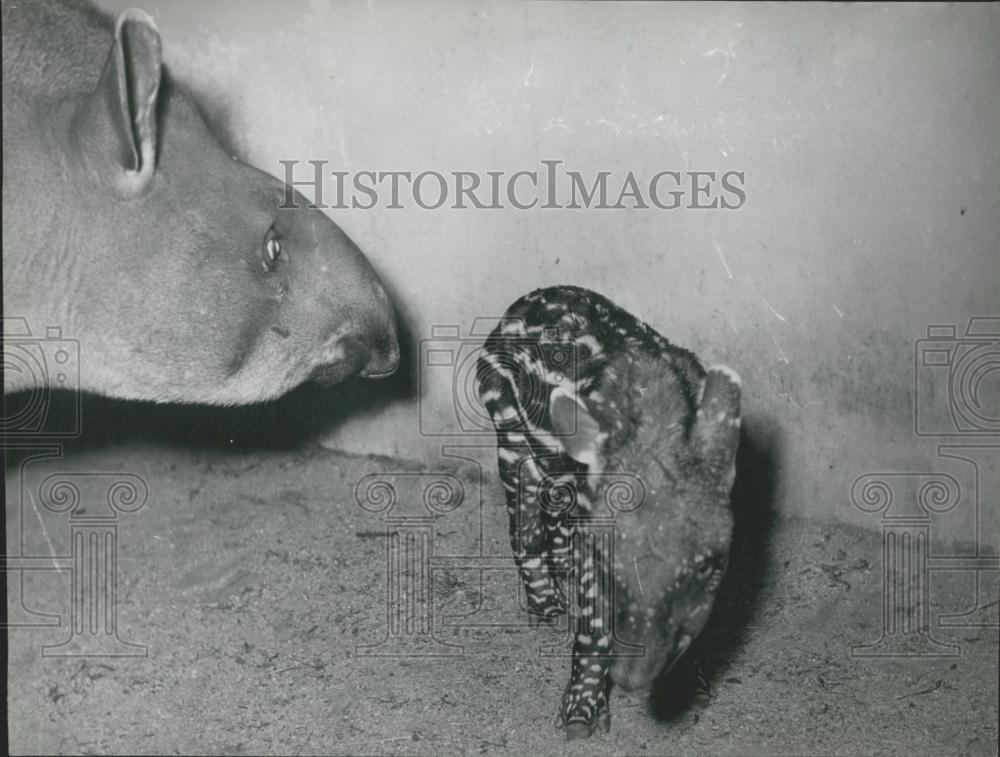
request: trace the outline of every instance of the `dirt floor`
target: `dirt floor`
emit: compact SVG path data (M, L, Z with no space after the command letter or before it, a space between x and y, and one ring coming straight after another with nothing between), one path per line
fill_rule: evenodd
M694 668L682 664L647 702L614 690L611 733L568 745L553 722L568 670L565 628L531 628L517 606L517 577L511 568L501 491L491 469L457 459L437 470L406 461L348 455L313 445L274 450L234 445L172 443L150 438L82 445L48 461L7 457L7 551L32 569L8 573L10 749L13 753L568 754L997 754L997 637L995 628L938 628L939 613L963 611L975 601L969 573L931 573L931 632L954 656L878 658L852 656L851 647L875 641L882 634L880 534L821 523L774 519L763 505L743 505L732 567L709 627L692 651L711 689L694 694ZM116 622L120 640L145 647L145 657L45 657L42 648L71 638L70 518L99 517L107 489L125 473L136 474L149 486L146 505L117 520L117 596L104 617L87 616L99 635ZM421 633L420 593L403 585L400 623L388 628L386 579L392 567L417 580L420 565L387 566L386 523L376 488L363 509L356 501L356 485L382 481L395 485L399 498L389 515L417 518L387 526L429 536L434 637ZM64 499L44 481L51 472L72 473L87 512L51 512ZM464 492L463 499L429 496L437 514L431 525L421 497L437 481ZM766 481L743 473L743 499L766 495ZM996 616L996 577L980 588ZM94 637L85 621L76 643Z

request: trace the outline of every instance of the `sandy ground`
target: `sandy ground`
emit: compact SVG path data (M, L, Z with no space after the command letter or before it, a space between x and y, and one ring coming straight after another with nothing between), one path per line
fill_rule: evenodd
M958 645L952 657L852 658L851 647L878 639L881 627L881 550L879 534L825 523L775 519L767 509L767 456L751 448L743 457L737 498L740 509L734 562L711 622L693 652L710 684L710 694L694 694L692 665L681 665L647 702L614 690L611 733L568 745L553 721L569 667L566 657L541 655L565 643L565 628L531 628L517 606L517 578L510 565L501 492L492 471L457 461L447 482L460 481L464 500L442 500L434 525L433 613L436 642L399 647L407 629L388 637L385 515L366 511L355 502L355 485L368 475L420 474L390 478L400 493L394 516L420 514L420 488L440 473L412 462L343 454L310 444L268 449L236 437L232 444L202 432L195 444L154 413L145 433L72 445L61 458L31 462L8 456L8 553L41 556L33 565L55 569L8 573L8 612L12 623L45 621L39 613L58 613L60 626L9 631L9 741L13 753L574 754L996 754L998 632L988 628L937 628L938 613L968 609L973 590L968 573L933 572L930 586L932 631L938 640ZM47 511L43 479L51 472L133 473L149 484L149 502L117 523L117 629L121 640L146 646L146 657L46 658L41 648L70 638L71 576L68 562L48 559L71 551L67 514ZM109 477L69 477L80 485L86 514L97 514ZM372 645L376 653L403 649L407 657L366 656ZM983 586L987 601L996 601L996 578Z

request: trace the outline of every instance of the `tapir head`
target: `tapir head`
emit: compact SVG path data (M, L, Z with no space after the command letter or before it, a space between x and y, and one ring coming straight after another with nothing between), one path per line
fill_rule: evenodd
M50 200L71 209L57 219L68 242L69 319L81 342L81 388L125 398L217 404L242 404L274 398L311 378L333 383L355 374L372 378L393 373L399 360L395 316L389 297L366 258L336 225L283 183L229 155L212 135L189 96L167 79L162 65L160 37L149 16L130 9L120 14L97 86L67 107L64 132L58 140L65 181Z
M615 636L617 657L610 671L613 681L627 690L647 690L657 675L673 665L705 626L727 565L732 529L730 495L734 480L740 421L740 380L734 371L721 365L707 371L698 397L691 397L659 359L637 359L620 368L619 376L629 383L634 396L626 404L628 420L606 434L607 421L593 423L589 411L577 407L575 444L569 445L571 455L599 469L594 501L612 501L605 489L625 480L623 474L641 482L640 496L615 516L614 591Z

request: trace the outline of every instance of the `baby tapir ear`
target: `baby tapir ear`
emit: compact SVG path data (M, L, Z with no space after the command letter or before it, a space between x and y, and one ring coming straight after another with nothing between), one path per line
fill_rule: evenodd
M595 472L599 471L601 449L607 437L582 401L574 392L563 387L555 387L550 394L549 406L551 423L557 441L568 455L576 461L589 467Z
M694 431L694 438L705 463L721 477L727 488L731 487L735 476L735 458L739 441L741 380L737 373L730 368L721 365L711 367L707 373Z
M113 42L97 85L78 108L73 125L76 145L84 164L118 195L127 198L141 195L149 186L154 174L157 140L156 112L162 65L160 36L151 18L141 10L127 9L117 17Z

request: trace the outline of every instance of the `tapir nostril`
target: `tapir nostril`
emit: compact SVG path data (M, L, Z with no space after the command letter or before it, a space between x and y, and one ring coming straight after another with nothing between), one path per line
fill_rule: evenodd
M343 380L350 376L357 375L367 378L382 378L393 374L399 365L400 352L397 340L379 340L375 345L367 335L353 334L345 335L339 334L332 337L327 343L325 359L313 369L309 379L325 384L332 384Z
M366 327L365 342L369 349L368 359L359 375L368 378L382 378L394 374L400 364L400 351L397 326L391 302L387 293L381 285L376 285L376 293L381 300L383 307L370 315Z
M380 351L373 351L370 357L368 364L361 370L360 375L366 378L382 378L390 376L397 370L400 360L400 352L398 344L394 340L389 349Z

